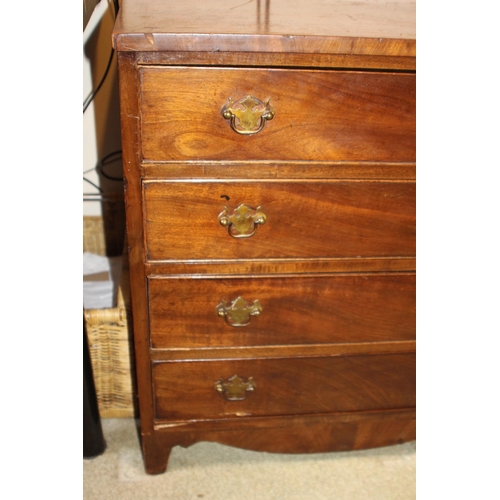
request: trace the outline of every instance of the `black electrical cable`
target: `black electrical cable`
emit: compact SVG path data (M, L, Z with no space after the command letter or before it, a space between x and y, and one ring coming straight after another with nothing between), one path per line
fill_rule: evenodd
M121 158L122 150L117 150L107 155L99 162L95 168L101 175L109 180L114 181L123 181L123 177L114 177L108 174L104 170L104 165L117 161ZM104 193L102 189L91 181L85 177L82 179L87 182L99 190L100 193ZM83 173L87 173L95 169L92 169ZM109 161L106 161L111 158L113 158ZM116 158L112 157L116 156Z
M88 179L84 177L83 176L83 180L87 182L97 189L101 194L103 192L101 188L94 183Z
M106 78L110 68L112 61L114 53L114 49L112 47L110 56L107 65L104 75L100 82L93 92L87 97L83 104L83 112L84 114L90 104L91 103L102 86Z
M122 150L118 150L108 154L97 164L96 170L104 177L110 180L115 181L123 181L123 177L115 177L111 176L104 171L104 165L117 161L121 158ZM106 160L113 158L112 160L108 161ZM116 158L112 157L116 156Z
M95 89L85 100L83 104L83 113L84 113L99 91L103 84L108 74L112 61L114 54L114 48L111 48L111 52L108 61L104 74L101 80ZM119 4L118 0L112 0L115 12L115 20L118 13L119 8Z
M83 104L83 113L84 113L100 89L106 78L110 68L114 53L114 49L112 48L105 72L100 82L96 88L86 99ZM121 149L120 151L116 151L104 157L99 163L96 168L103 176L111 180L122 181L122 178L114 178L106 174L103 169L103 165L108 158L119 153L121 156ZM100 195L104 191L97 185L85 177L83 177L83 180L90 184L98 190ZM115 20L118 14L119 6L119 0L112 0L114 8L115 14ZM87 194L83 196L93 196L95 195ZM91 199L84 199L84 201L91 201ZM88 173L90 170L86 172L83 173Z

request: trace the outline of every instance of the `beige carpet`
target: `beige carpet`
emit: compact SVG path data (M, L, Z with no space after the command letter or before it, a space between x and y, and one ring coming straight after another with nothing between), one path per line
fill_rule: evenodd
M133 419L104 419L102 423L107 447L105 453L92 459L85 459L83 464L84 500L300 500L412 500L416 498L415 470L416 466L415 442L391 447L360 451L302 455L273 454L247 451L211 443L199 443L189 448L175 447L172 452L166 474L151 477L144 472L138 438Z

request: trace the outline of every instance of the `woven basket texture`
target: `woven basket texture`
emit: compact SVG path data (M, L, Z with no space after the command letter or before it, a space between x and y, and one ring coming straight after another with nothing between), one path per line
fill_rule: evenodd
M84 315L94 378L99 409L101 418L128 418L137 416L137 394L135 384L135 378L130 298L128 259L124 254L120 286L118 290L117 307L102 309L84 309ZM83 216L83 250L100 255L106 255L106 240L109 240L109 235L105 235L104 225L102 217L94 216Z

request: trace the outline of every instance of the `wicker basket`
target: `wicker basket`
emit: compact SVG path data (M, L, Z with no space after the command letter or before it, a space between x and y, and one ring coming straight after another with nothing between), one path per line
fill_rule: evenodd
M84 309L84 316L99 409L101 418L124 418L137 416L137 396L135 385L133 343L132 335L129 284L128 259L124 255L121 280L118 292L117 307L104 309ZM83 221L83 250L101 255L106 255L106 239L104 233L104 226L102 217L96 217L84 216Z

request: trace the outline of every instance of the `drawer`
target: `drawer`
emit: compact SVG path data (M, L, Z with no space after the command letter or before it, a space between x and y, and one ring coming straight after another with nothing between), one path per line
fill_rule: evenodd
M415 403L415 353L400 354L286 359L266 359L186 362L160 362L153 365L153 375L156 418L169 420L186 419L214 419L228 417L290 415L413 407Z
M269 181L207 181L203 182L165 181L146 181L143 185L146 248L148 260L235 259L242 258L383 257L415 255L415 182L411 181Z
M145 67L140 70L141 94L140 98L142 158L147 161L209 160L286 160L415 161L415 74L320 70L159 67ZM234 126L222 114L223 109L234 117ZM229 106L229 97L235 102ZM262 117L273 116L269 121Z
M190 347L219 347L336 343L415 340L415 274L378 274L367 274L279 277L214 277L182 278L176 277L148 278L151 343L153 348Z

